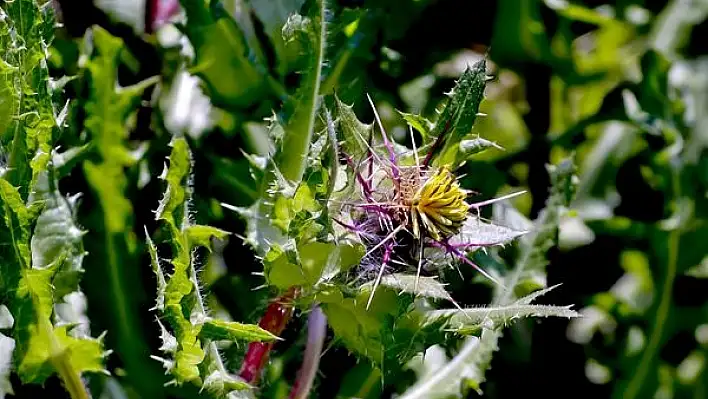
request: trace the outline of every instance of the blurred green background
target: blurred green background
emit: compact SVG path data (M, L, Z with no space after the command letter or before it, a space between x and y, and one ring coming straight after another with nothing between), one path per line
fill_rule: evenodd
M464 186L489 198L522 188L531 192L513 203L531 218L543 207L550 183L546 166L574 152L579 168L579 191L573 206L575 213L561 224L560 248L552 249L546 284L564 284L545 298L548 303L575 304L586 317L574 320L547 320L516 323L504 336L483 389L485 397L544 396L610 398L708 398L708 156L708 0L641 1L499 0L330 0L331 22L324 93L335 93L366 121L374 118L364 98L367 92L377 101L385 127L398 139L406 141L406 123L395 110L431 116L466 66L487 55L490 80L475 131L506 149L482 154L466 165ZM308 6L304 0L223 0L218 11L233 18L248 52L236 55L217 36L192 49L166 19L179 15L180 5L174 0L55 0L62 22L51 50L50 67L56 76L75 74L81 61L78 39L95 23L124 40L129 50L119 68L121 85L127 85L161 73L161 85L146 91L129 139L152 142L130 179L129 197L134 207L134 226L154 227L153 209L163 190L155 177L162 169L171 130L187 133L195 155L195 209L199 221L238 233L244 222L217 206L222 202L244 206L255 197L255 184L242 151L263 152L264 119L298 83L297 54L287 53L280 30L290 13ZM254 289L262 283L261 266L247 247L234 238L204 265L203 282L213 297L212 309L239 321L258 322L270 293ZM368 397L389 397L392 392L381 392L368 370L343 348L334 345L325 352L313 398L332 398L358 392L364 384L372 384ZM134 340L155 353L159 343L151 308L154 279L148 265L147 253L126 261L123 267L140 324ZM264 380L263 397L283 398L301 360L303 318L294 318L276 349ZM112 330L101 272L90 263L100 261L101 241L85 237L88 254L82 286L88 297L88 309L93 331ZM489 289L469 282L476 276L470 270L451 284L452 294L463 305L488 303ZM65 393L53 378L44 389L16 384L18 397L62 397ZM161 386L162 371L158 363L143 366L146 373L132 377L134 385ZM276 82L265 81L239 65L239 56L255 60L270 71ZM216 52L219 62L193 70L204 82L188 73L187 60ZM63 182L66 192L89 192L78 172ZM82 101L87 88L70 81L65 95ZM92 198L86 197L79 211L91 231ZM110 379L103 390L109 398L123 395ZM189 22L187 36L207 37L198 24ZM82 107L75 107L70 118L81 127ZM108 347L132 346L108 335ZM120 377L121 362L114 355L109 366ZM62 137L70 147L75 134Z

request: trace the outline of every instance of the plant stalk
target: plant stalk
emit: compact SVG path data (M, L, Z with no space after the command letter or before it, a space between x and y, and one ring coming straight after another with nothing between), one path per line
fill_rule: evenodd
M65 388L72 399L89 399L86 389L79 373L71 367L69 355L65 350L63 352L53 357L52 362Z
M62 348L56 337L52 324L46 318L41 318L40 323L42 327L46 332L49 338L50 343L51 362L55 369L66 390L72 399L88 399L89 397L86 388L83 383L79 372L72 367L70 357L71 355L66 348Z
M269 305L259 323L260 327L272 333L277 336L281 334L291 317L293 312L292 301L296 294L296 288L292 287L283 295L278 298ZM250 343L239 374L245 381L251 384L257 384L261 372L267 361L274 342L254 342Z

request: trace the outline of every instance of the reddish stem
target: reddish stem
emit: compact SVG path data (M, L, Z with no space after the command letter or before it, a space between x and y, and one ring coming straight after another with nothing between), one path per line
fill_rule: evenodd
M293 312L292 301L296 294L296 290L293 286L283 295L271 303L267 308L265 313L259 322L259 326L277 336L281 334L291 317ZM267 362L274 342L254 342L250 343L241 368L240 377L250 384L256 384L259 378L260 373Z
M427 167L432 159L433 155L440 149L451 124L452 118L450 118L446 123L442 131L427 154L422 166Z

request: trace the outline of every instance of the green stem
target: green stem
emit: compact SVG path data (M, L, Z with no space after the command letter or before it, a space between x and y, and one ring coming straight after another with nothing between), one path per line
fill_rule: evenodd
M656 314L650 337L646 348L642 354L637 367L623 394L623 399L634 399L640 394L644 385L644 381L649 373L650 367L660 348L662 339L664 334L664 330L671 306L673 284L677 273L678 256L681 232L681 228L677 226L670 231L668 240L667 273L662 288L662 296ZM673 189L676 199L680 191L678 173L674 173L673 180Z
M81 379L80 373L72 367L70 359L70 353L64 348L60 344L57 339L52 326L46 319L42 319L40 322L50 338L50 345L51 361L63 384L72 399L88 399L89 397L85 387Z
M109 279L108 283L111 288L112 297L112 301L115 305L116 312L118 320L119 336L124 337L130 337L133 331L133 324L128 310L128 306L125 301L127 295L123 286L121 273L116 254L116 249L114 244L112 231L105 231L105 249L107 256L107 268L109 275ZM104 221L105 225L107 225L108 221ZM104 216L106 215L104 210Z
M310 146L315 124L316 116L319 104L322 70L324 60L326 41L326 28L324 0L319 0L319 32L317 32L317 49L312 62L312 69L303 87L304 93L292 117L292 122L288 123L280 152L278 165L283 176L291 182L300 182L305 171Z

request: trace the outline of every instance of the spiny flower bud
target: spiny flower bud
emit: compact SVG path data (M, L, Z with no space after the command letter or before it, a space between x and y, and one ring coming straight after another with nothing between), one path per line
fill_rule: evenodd
M499 245L520 234L511 230L481 222L478 215L472 215L470 211L497 201L490 200L474 204L467 204L468 191L462 189L449 163L429 163L435 156L435 145L430 147L422 163L417 148L413 147L413 157L400 151L388 138L372 101L370 100L381 135L381 141L374 140L371 128L349 130L358 139L360 153L340 154L354 174L353 184L360 186L338 211L349 213L334 217L338 223L356 235L367 250L355 272L357 279L374 280L373 288L367 307L371 304L376 287L381 283L383 275L400 271L401 267L416 269L416 290L419 276L441 266L440 262L431 260L432 253L440 253L471 266L496 283L495 279L467 258L468 251L492 245ZM470 232L476 231L487 225L499 236L497 240L490 236L470 236ZM341 108L349 119L353 119L350 108ZM367 126L355 120L358 126ZM351 220L350 224L340 220ZM362 134L369 134L368 139Z

